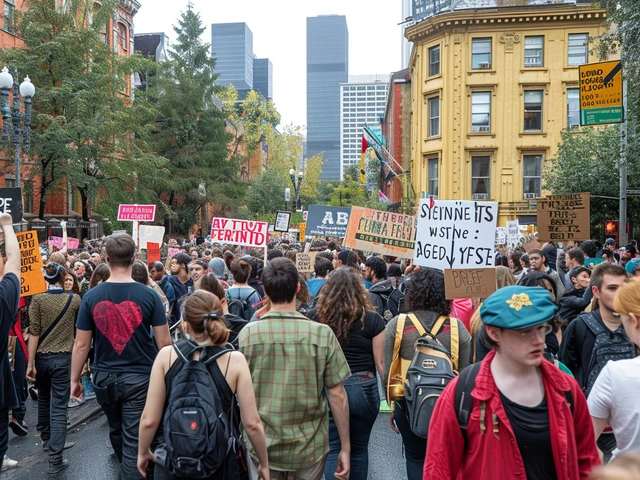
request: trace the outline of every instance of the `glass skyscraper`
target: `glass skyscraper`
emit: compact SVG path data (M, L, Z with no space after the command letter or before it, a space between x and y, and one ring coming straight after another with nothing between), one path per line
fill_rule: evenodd
M273 66L271 62L268 58L260 58L262 59L255 58L253 65L253 89L267 99L273 99Z
M307 135L306 154L308 158L324 151L325 160L320 178L328 180L340 179L341 168L340 147L340 83L348 82L348 30L345 16L337 15L307 17Z
M240 23L220 23L211 25L212 37L211 45L212 55L216 58L215 71L219 76L216 83L223 86L233 84L241 97L253 88L254 74L253 34L245 22Z

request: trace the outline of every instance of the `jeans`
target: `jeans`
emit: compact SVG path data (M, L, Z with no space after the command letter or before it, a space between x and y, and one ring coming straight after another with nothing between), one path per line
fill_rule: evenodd
M5 405L0 408L0 459L1 461L8 450L8 440L9 436L8 429L8 421L9 409Z
M372 429L378 415L380 406L380 399L377 380L374 375L372 379L353 375L343 382L348 398L351 448L351 469L350 480L366 480L368 475L368 445ZM337 429L332 415L329 417L329 443L330 449L324 471L326 480L333 479L337 466L338 457L341 449L341 444Z
M67 407L70 396L70 377L71 353L49 353L47 354L36 354L35 364L37 373L36 378L38 389L38 416L37 429L41 434L42 441L48 441L49 449L49 456L58 456L62 453L67 433Z
M142 478L137 469L138 439L140 418L144 408L149 384L150 374L134 374L95 372L93 382L96 398L107 418L109 426L109 435L113 449L121 465L120 477L125 480ZM153 464L149 470L153 471Z
M410 425L407 417L405 413L406 406L404 400L396 401L394 411L396 425L402 437L408 480L421 480L423 476L423 470L426 454L426 444L427 440L416 435L411 430Z
M19 403L19 407L12 409L12 417L21 422L24 420L26 413L26 400L28 396L26 374L26 369L27 365L25 353L20 342L16 342L14 367L13 374L13 378Z

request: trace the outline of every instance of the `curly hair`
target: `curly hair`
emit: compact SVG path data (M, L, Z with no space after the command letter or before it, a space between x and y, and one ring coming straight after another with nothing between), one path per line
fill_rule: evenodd
M317 317L320 322L327 325L333 330L341 345L347 345L349 332L357 321L361 322L360 329L364 328L364 316L367 310L373 310L360 276L351 269L343 268L333 272L323 286L319 296L317 307Z
M451 301L445 299L445 289L444 272L435 269L422 267L412 273L405 292L405 300L410 311L430 311L447 316L450 314L451 306Z

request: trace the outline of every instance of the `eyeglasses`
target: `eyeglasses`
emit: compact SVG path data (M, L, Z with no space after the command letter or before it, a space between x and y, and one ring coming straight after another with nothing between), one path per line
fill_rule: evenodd
M515 330L521 338L535 339L536 335L542 332L544 337L553 331L553 327L550 324L546 323L529 329L521 330Z

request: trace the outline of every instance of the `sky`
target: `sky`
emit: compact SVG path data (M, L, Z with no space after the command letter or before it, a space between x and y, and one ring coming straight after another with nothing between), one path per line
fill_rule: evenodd
M397 25L402 21L401 0L239 0L232 1L213 0L192 0L194 10L200 13L203 25L207 27L202 40L209 45L211 41L210 25L214 23L237 22L246 22L253 33L254 53L259 58L269 58L273 65L273 93L275 106L282 116L281 126L292 124L303 127L306 123L306 17L333 14L346 15L349 34L349 75L378 74L387 74L401 69L401 27ZM171 42L176 39L172 26L176 24L181 12L187 9L187 0L140 0L142 6L134 19L135 33L165 32Z

